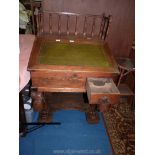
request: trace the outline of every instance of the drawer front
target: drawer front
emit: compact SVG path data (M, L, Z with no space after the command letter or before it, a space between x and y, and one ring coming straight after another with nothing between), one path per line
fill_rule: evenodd
M50 92L83 92L87 91L85 89L85 79L72 78L60 77L40 77L36 78L32 78L32 87L36 87L39 91Z
M88 104L115 104L119 102L120 95L116 94L92 94L89 99L89 101L90 103Z

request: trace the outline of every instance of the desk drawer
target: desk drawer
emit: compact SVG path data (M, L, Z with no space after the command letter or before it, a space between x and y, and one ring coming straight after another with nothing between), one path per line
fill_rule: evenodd
M120 93L116 86L111 78L88 78L86 83L87 97L88 95L89 104L104 104L102 105L109 104L114 104L118 103L120 95Z
M60 77L40 77L36 78L32 78L32 87L34 87L38 89L39 91L50 92L84 92L86 91L85 86L85 81L87 81L83 78L80 79L76 78Z

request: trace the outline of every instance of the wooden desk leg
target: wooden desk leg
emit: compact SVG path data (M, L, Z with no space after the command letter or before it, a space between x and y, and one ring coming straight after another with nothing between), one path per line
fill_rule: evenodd
M32 91L31 94L31 96L33 100L33 106L34 110L40 113L39 115L39 119L38 122L43 123L47 123L51 122L51 112L50 114L49 109L47 103L46 104L45 99L43 93L44 92Z
M102 112L107 112L109 110L110 106L109 101L107 97L103 97L98 100L99 106L99 110Z
M91 124L95 124L99 122L99 115L96 109L96 106L98 105L93 105L95 104L89 106L91 107L89 109L87 113L86 111L86 118L87 122Z

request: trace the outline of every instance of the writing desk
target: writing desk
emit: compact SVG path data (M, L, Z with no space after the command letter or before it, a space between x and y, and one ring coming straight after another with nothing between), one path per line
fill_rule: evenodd
M89 78L109 77L115 80L116 77L119 73L116 62L113 57L107 44L101 39L96 39L93 35L91 30L91 38L86 36L85 31L81 38L79 34L72 36L70 35L60 35L60 20L58 23L58 31L59 31L57 36L51 35L38 35L34 43L29 62L28 69L31 73L32 85L32 97L34 100L34 109L40 112L40 120L38 121L45 122L50 122L51 120L50 115L50 111L48 106L46 103L44 96L44 92L72 92L76 93L78 92L83 93L87 93L86 84L86 80ZM91 111L96 111L96 104L90 105L87 111L92 115L92 119L96 117L96 114ZM58 14L59 20L62 13ZM38 29L42 31L44 29L40 28ZM68 13L67 17L72 14ZM68 34L68 25L67 30ZM94 16L93 19L94 22Z

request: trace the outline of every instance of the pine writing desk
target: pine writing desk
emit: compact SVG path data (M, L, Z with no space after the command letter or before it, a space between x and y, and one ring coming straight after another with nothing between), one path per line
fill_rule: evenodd
M108 45L104 41L106 37L109 24L110 17L106 17L105 15L83 15L71 13L57 13L46 12L37 14L37 21L38 35L34 43L29 62L28 69L31 73L32 85L32 96L34 100L34 109L40 112L40 122L51 122L51 111L46 102L44 96L44 92L75 92L85 93L87 92L86 85L86 80L91 77L95 78L104 77L109 77L115 79L119 73L116 62L110 52ZM90 105L86 104L85 112L89 113L89 120L99 117L95 113L96 109L96 104ZM66 32L61 32L62 23L65 16L67 20L66 27ZM80 18L83 18L83 24L82 33L78 32L78 27L80 30L80 26L78 26ZM48 15L48 33L44 31L45 19ZM58 19L58 23L57 32L53 32L56 25L53 21L54 17ZM70 27L74 27L74 32L70 32ZM96 30L97 24L97 20L99 25L98 28L98 33ZM90 33L87 28L91 25ZM92 20L92 24L88 24L88 20L90 23ZM70 24L72 21L72 25Z

